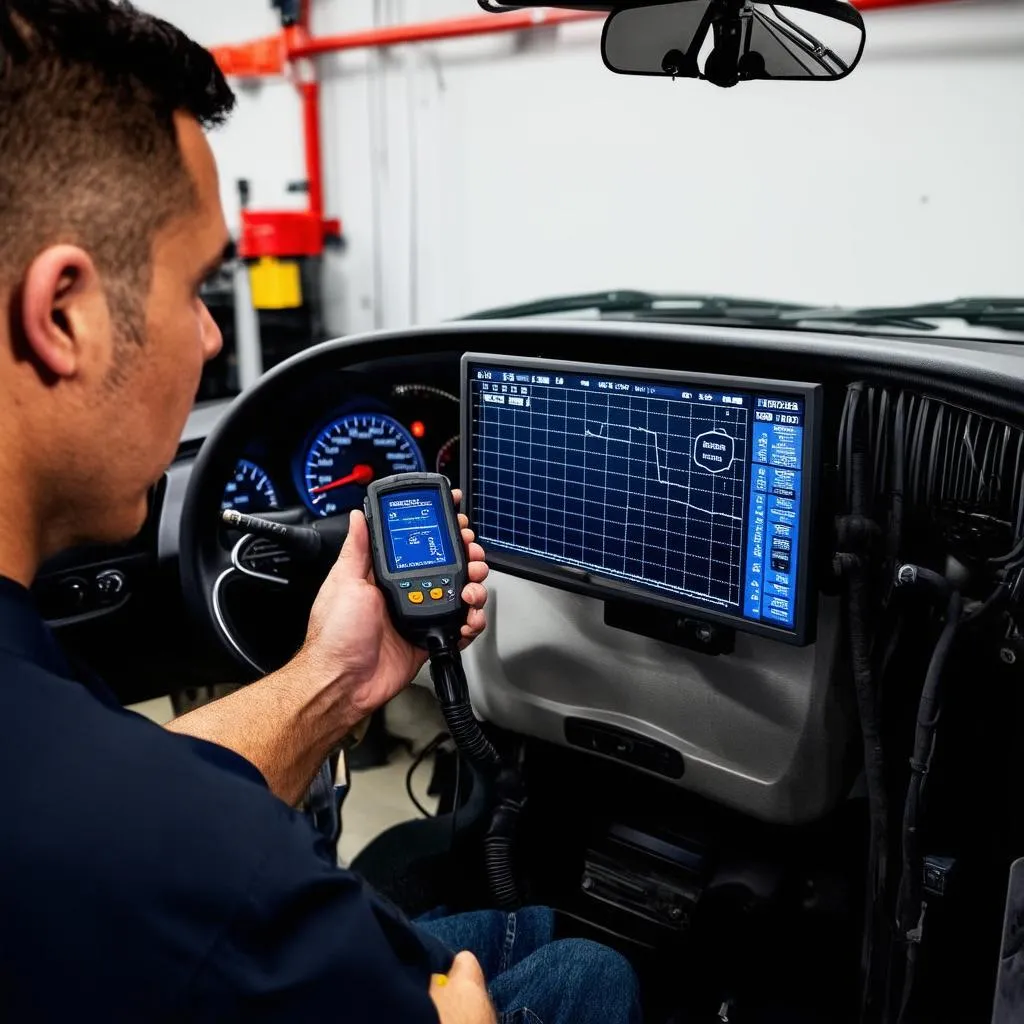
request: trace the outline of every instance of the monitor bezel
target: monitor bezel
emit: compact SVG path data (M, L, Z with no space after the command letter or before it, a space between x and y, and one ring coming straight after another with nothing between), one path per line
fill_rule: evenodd
M559 566L538 557L507 552L482 538L490 567L511 575L589 597L620 602L629 601L685 614L691 618L731 627L740 632L768 638L799 647L814 643L818 605L815 567L812 558L818 509L822 429L823 384L732 375L723 375L475 352L463 354L460 367L462 445L460 456L460 482L463 495L462 508L473 526L475 516L472 472L473 428L470 376L475 367L519 369L656 383L688 384L723 391L736 390L765 395L793 395L803 399L805 412L802 459L802 500L794 626L790 629L754 621L680 598L665 596L631 583L598 576L574 566Z

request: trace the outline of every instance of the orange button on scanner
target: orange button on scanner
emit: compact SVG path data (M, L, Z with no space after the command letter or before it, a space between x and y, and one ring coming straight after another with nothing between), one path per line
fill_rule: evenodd
M429 593L430 598L434 601L442 600L444 596L444 592L442 588L434 588Z
M424 603L424 594L420 591L412 591L407 595L410 602L417 605Z

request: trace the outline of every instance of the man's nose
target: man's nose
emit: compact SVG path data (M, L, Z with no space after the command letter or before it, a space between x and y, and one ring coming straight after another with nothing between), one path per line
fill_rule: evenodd
M208 310L204 302L202 308L202 339L204 354L204 360L208 362L219 354L223 346L223 336L219 326Z

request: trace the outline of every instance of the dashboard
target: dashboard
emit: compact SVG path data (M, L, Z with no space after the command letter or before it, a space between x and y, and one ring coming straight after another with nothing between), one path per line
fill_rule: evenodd
M611 757L765 822L789 823L819 819L848 793L858 743L838 590L829 572L835 548L834 517L842 490L839 438L850 382L869 381L876 395L908 394L907 431L923 470L908 477L907 506L933 501L929 488L946 466L969 483L970 462L928 457L926 439L973 437L979 464L1024 464L1024 349L1017 345L637 324L493 321L374 334L327 343L275 368L231 406L196 410L178 460L157 490L147 530L128 552L94 552L53 565L40 581L45 588L119 569L127 576L128 593L90 619L58 616L65 642L130 698L141 699L140 679L155 689L229 676L183 607L180 584L191 531L216 525L218 505L231 501L251 512L274 505L310 520L358 505L367 479L405 468L439 470L461 487L491 562L489 628L464 656L475 711L488 722L526 737ZM287 587L252 584L254 600L234 618L240 636L280 635L282 650L294 650L306 612ZM208 509L191 521L186 503L191 479L204 459L213 472ZM133 661L126 652L126 634L153 653L152 664ZM663 535L677 514L688 523L681 546ZM573 417L571 402L586 402L584 415ZM1022 492L1016 477L1007 503Z
M372 373L335 375L310 387L297 407L260 426L247 441L230 476L225 482L221 506L252 514L301 506L311 519L333 516L359 506L371 480L402 472L425 471L442 473L458 484L459 448L459 397L433 381L432 374L391 384Z

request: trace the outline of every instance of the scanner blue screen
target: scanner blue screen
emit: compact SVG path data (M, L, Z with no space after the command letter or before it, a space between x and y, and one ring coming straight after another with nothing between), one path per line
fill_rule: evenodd
M650 590L748 622L794 632L805 567L799 564L800 538L810 524L803 504L806 400L802 394L768 393L660 379L626 378L579 372L571 364L505 365L471 364L467 388L471 405L470 467L474 526L485 546Z
M427 488L385 495L381 500L383 532L389 569L394 572L454 564L455 560L441 502L443 498L439 490Z

